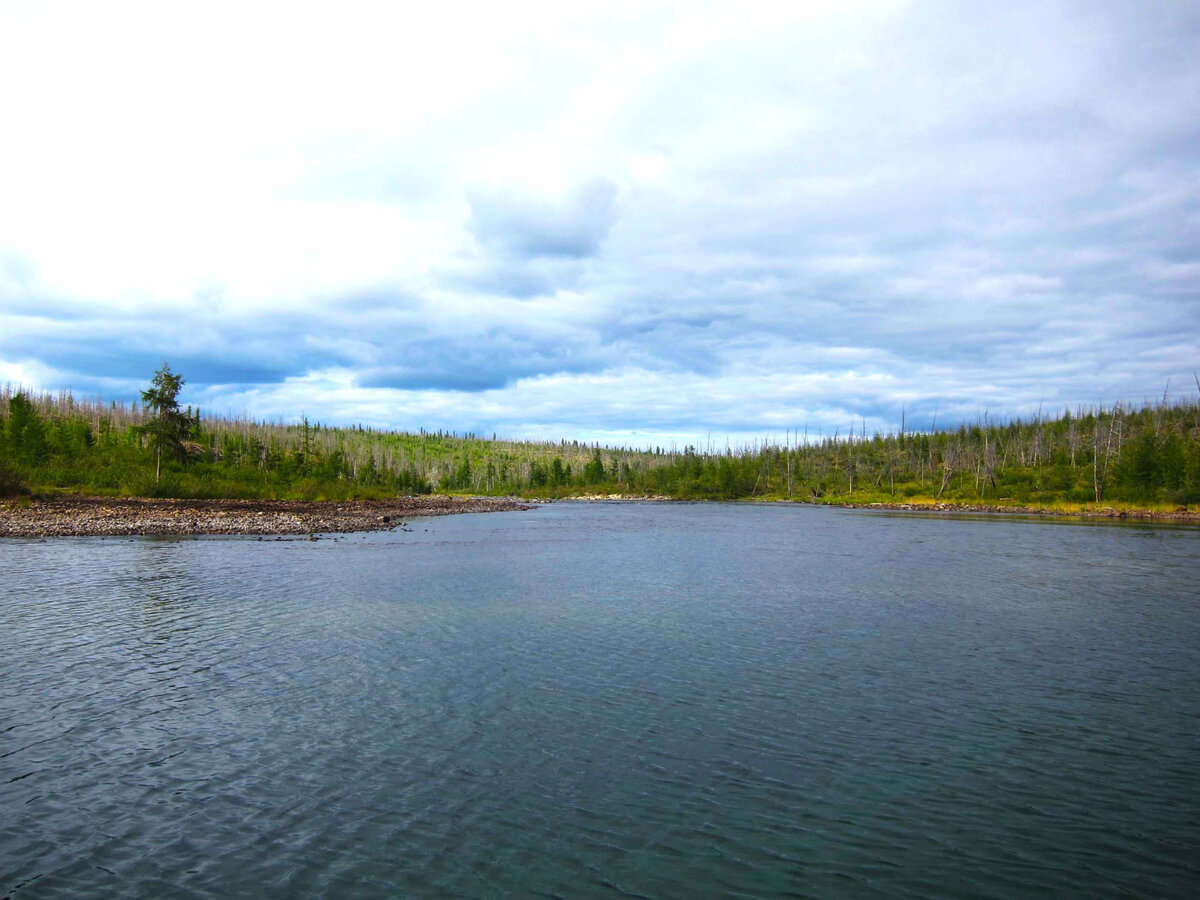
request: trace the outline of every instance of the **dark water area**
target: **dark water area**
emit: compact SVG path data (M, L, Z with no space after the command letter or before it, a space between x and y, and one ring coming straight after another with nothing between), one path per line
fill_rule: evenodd
M532 511L414 521L414 531L279 542L232 539L70 539L0 542L0 897L436 896L1194 897L1200 889L1200 529L934 517L762 505L559 504Z

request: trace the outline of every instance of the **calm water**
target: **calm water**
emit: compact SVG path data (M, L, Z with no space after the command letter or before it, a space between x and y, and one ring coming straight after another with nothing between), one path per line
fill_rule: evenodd
M414 532L350 536L338 541L99 539L0 542L0 897L103 896L951 896L1195 896L1200 884L1200 529L929 518L779 506L559 504L532 512L415 520Z

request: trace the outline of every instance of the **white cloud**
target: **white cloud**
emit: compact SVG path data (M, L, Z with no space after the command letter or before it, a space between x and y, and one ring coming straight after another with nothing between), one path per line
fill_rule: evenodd
M881 424L922 403L950 414L1155 396L1171 373L1182 383L1200 355L1197 206L1200 201L1200 67L1193 52L1200 16L1187 6L877 2L834 4L348 4L324 11L287 4L208 4L186 12L164 4L6 5L0 21L0 181L0 377L132 391L164 357L177 361L204 402L270 417L307 413L345 421L556 435L750 433L806 417L832 425L856 415Z

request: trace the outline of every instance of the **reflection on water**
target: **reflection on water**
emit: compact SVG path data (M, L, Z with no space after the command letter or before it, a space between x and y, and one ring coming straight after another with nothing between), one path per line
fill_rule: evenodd
M115 539L4 542L0 612L0 896L309 894L493 896L710 895L1190 896L1197 879L1200 602L1195 586L1200 530L901 516L776 506L560 504L531 513L437 518L408 533L358 535L341 542Z

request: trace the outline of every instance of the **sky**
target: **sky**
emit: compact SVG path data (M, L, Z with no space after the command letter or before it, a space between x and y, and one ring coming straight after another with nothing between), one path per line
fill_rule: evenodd
M188 380L181 399L206 409L277 421L314 421L642 446L703 441L745 443L788 434L926 427L1196 394L1200 348L1200 5L1186 2L1106 2L570 3L29 3L0 0L0 382L114 399L132 399L164 361Z

